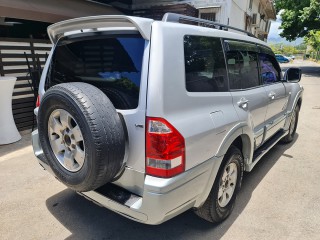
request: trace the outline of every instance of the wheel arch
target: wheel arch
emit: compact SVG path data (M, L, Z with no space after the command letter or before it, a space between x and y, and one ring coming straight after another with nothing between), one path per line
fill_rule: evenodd
M251 127L243 123L239 123L228 133L219 147L216 156L224 156L232 144L238 147L241 151L243 155L244 159L249 159L252 157L253 153L254 139Z
M298 105L300 110L301 109L302 101L302 97L300 96L297 102L297 107Z
M244 164L248 164L249 162L249 160L253 154L253 145L251 141L249 136L246 134L242 134L236 138L232 143L231 145L233 145L237 147L242 153L244 161Z
M242 152L244 163L244 171L248 162L250 158L251 160L253 153L253 144L252 137L246 133L245 133L248 127L243 126L236 129L231 133L229 132L228 136L223 142L218 151L214 161L219 161L219 165L212 168L211 173L205 188L201 196L197 200L194 207L199 208L205 202L208 197L213 186L217 178L217 175L223 165L224 160L225 162L224 156L227 152L231 146L236 146Z
M296 95L296 96L293 101L289 105L287 111L287 118L284 126L284 130L287 131L289 128L290 123L291 119L292 113L294 110L296 106L298 106L300 110L301 109L303 97L303 89L302 86L300 90Z

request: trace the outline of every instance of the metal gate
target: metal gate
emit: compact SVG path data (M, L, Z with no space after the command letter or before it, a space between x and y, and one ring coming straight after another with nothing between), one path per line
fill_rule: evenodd
M9 76L18 77L14 88L12 106L14 119L18 129L20 131L32 128L35 123L33 111L35 107L35 98L26 58L28 59L31 69L37 69L38 64L41 68L45 65L45 60L51 49L51 45L49 40L30 39L12 38L0 38L0 76Z

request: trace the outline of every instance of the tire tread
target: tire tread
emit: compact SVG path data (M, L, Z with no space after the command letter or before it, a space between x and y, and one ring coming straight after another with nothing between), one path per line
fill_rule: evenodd
M103 92L90 84L74 82L76 83L65 83L54 86L47 91L44 97L59 93L74 102L86 120L92 136L95 159L91 159L94 163L92 171L83 183L76 186L70 185L69 183L62 180L67 186L77 191L89 191L98 188L114 178L115 176L120 170L123 161L125 148L125 135L121 120L111 102ZM91 142L87 144L91 146ZM40 111L42 110L40 106Z

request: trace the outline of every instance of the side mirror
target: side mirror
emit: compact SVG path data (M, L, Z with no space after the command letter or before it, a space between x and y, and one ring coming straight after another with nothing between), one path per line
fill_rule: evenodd
M301 69L299 68L290 68L286 70L284 76L284 80L288 82L299 82L301 79Z

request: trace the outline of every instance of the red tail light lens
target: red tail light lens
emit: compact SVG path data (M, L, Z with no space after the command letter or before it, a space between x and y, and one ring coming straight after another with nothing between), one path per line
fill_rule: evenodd
M182 135L168 122L164 119L161 118L147 117L146 140L146 172L147 174L159 177L168 178L179 174L185 171L185 141Z
M38 94L36 102L36 107L39 107L40 105L40 96Z

